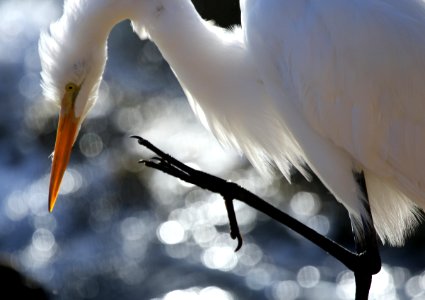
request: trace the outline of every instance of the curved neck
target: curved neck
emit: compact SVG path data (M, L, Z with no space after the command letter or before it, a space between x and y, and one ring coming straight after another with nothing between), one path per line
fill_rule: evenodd
M240 41L233 35L203 20L199 15L190 0L81 0L77 1L68 1L69 5L65 9L65 16L67 11L79 12L68 14L80 16L73 18L74 28L78 28L79 33L83 36L82 41L90 41L92 45L99 44L104 45L110 32L115 25L125 19L130 19L137 34L142 38L150 38L158 47L164 57L170 65L182 85L189 82L208 83L211 78L204 77L226 73L222 70L218 71L218 63L225 67L223 56L231 57L233 51L230 46L236 44L237 48L242 48ZM211 71L206 75L205 71L216 69L216 73ZM191 77L197 73L196 81ZM197 77L202 74L206 76Z
M143 39L147 37L154 41L166 57L169 49L173 49L179 46L185 46L186 50L203 42L199 38L206 38L211 37L212 32L209 31L204 20L200 17L190 0L80 0L75 0L73 1L67 1L65 7L64 17L68 17L72 28L79 28L81 33L85 36L89 36L96 40L101 39L106 40L113 27L118 23L126 19L131 19L135 32ZM194 36L198 40L192 40Z
M160 51L171 67L180 81L184 85L186 80L183 79L188 72L198 72L199 75L212 67L218 61L222 60L224 57L215 57L214 54L219 52L218 49L223 48L223 40L224 30L216 27L209 22L204 21L200 16L193 5L190 0L158 0L154 1L142 1L143 3L131 18L134 30L142 38L148 37L157 45Z
M110 32L117 23L129 18L131 10L131 8L137 1L98 0L78 0L70 1L65 1L64 14L61 18L67 20L63 23L68 25L69 32L78 32L77 38L81 35L83 40L88 41L92 38L92 42L104 44L107 39Z
M115 24L125 19L131 19L134 30L142 38L150 38L158 47L163 56L168 62L188 97L192 107L201 119L209 119L208 123L219 115L229 114L226 118L231 119L230 113L237 111L248 95L254 99L260 98L260 88L252 90L260 81L256 76L255 68L250 61L241 35L226 31L202 19L189 0L79 0L89 6L97 8L89 13L85 12L82 16L89 16L90 20L80 20L80 26L84 24L94 24L93 19L97 21L97 28L89 28L81 31L86 37L96 33L96 38L103 38L103 45L110 31Z
M237 88L235 83L232 87L229 82L236 82L237 78L241 79L242 74L252 73L250 62L245 60L246 53L244 44L242 40L242 36L215 26L210 22L203 20L194 7L190 0L144 0L131 17L134 30L142 38L148 37L155 43L165 59L169 64L183 88L190 101L193 100L202 106L208 105L208 112L214 111L214 105L218 106L216 99L226 99L230 101L234 101Z

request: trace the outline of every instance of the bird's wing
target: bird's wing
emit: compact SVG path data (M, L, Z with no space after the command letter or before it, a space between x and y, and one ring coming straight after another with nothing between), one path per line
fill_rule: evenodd
M346 178L338 183L338 169L335 159L339 159L346 168L351 158L354 167L358 167L372 174L423 207L425 203L425 170L421 163L425 147L425 56L425 4L421 1L378 0L374 1L358 0L326 0L318 1L304 0L266 1L245 0L245 21L247 28L247 43L252 46L253 55L263 73L275 104L285 117L285 121L305 151L306 160L341 201L347 206L343 197L348 197L348 190L339 193L334 191L341 185L350 186ZM334 174L325 167L330 164L335 168Z
M425 149L425 10L423 2L405 1L390 1L354 1L347 9L343 4L349 1L340 1L339 6L325 7L315 13L316 24L305 26L307 33L303 39L304 49L297 53L293 48L290 63L294 71L292 80L296 83L298 107L309 124L322 135L349 152L362 167L370 170L380 176L392 176L406 190L413 192L423 199L425 195L425 170L420 163ZM411 9L413 5L417 5L416 10Z

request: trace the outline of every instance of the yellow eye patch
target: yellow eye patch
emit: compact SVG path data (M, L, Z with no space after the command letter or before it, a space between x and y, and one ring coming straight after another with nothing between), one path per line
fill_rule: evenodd
M69 112L74 106L79 90L79 86L71 82L66 84L64 94L62 101L62 108L65 112Z
M65 88L65 92L72 92L77 90L78 88L76 84L72 83L67 83L69 84L66 84Z

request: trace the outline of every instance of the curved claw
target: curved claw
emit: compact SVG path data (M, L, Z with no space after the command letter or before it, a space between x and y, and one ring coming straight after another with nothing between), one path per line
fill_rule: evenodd
M133 138L138 140L139 144L142 144L144 140L142 137L136 135L133 135L129 137L132 138Z
M228 216L230 228L230 235L233 240L237 239L238 243L236 248L235 251L236 252L241 248L243 243L241 234L240 233L233 204L233 197L223 196Z
M232 231L231 234L230 233L232 240L237 239L238 244L237 245L234 251L236 252L240 250L243 244L243 240L241 234L239 232L235 234Z

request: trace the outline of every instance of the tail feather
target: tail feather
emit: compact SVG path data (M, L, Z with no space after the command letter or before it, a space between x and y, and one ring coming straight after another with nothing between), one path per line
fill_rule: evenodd
M413 231L418 224L421 218L421 214L419 208L402 192L390 180L386 180L371 173L365 172L365 176L369 201L371 209L374 225L377 233L383 243L387 242L393 246L402 246L405 240ZM360 229L357 230L361 236Z

